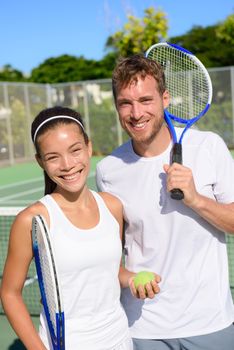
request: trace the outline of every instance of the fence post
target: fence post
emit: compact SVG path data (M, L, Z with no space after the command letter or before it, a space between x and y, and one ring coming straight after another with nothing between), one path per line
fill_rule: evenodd
M47 104L47 108L52 107L52 103L51 90L51 85L47 83L46 86L46 90Z
M91 138L90 124L89 113L88 100L88 96L87 92L86 85L84 82L82 85L83 89L84 103L84 111L85 127L86 131L88 136Z
M233 126L232 124L233 130L233 142L232 144L234 148L234 66L232 66L230 67L231 71L231 77L230 75L231 81L231 95L232 111L232 116Z
M27 122L27 131L28 129L26 140L26 144L24 157L28 159L28 156L33 157L34 153L33 145L32 144L30 135L31 133L31 113L29 95L28 89L29 85L27 84L23 84L24 90L24 95L25 107ZM29 154L25 154L28 152L29 150Z
M6 113L6 123L8 139L9 155L9 160L11 165L15 164L14 163L14 154L13 143L13 139L11 123L11 111L10 107L8 90L7 83L3 83L3 87L4 99L5 108L10 112L8 113Z

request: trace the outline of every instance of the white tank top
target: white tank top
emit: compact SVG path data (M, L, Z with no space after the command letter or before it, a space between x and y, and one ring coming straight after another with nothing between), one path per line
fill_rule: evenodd
M71 350L83 349L88 350L98 350L111 349L122 342L128 335L128 330L127 319L120 303L120 287L118 277L119 268L121 257L121 243L119 233L119 225L106 206L102 198L96 193L92 191L97 203L99 210L99 222L94 228L88 229L80 229L74 226L66 217L61 209L53 198L48 194L39 201L44 204L48 211L50 219L50 233L53 241L60 280L64 307L65 321L65 338L66 349ZM41 317L41 323L39 333L46 346L50 349L45 318L43 311Z

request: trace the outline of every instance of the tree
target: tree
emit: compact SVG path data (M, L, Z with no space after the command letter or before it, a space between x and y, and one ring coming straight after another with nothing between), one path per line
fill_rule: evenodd
M229 45L217 34L219 31L219 25L215 25L213 26L204 27L200 26L195 26L189 31L185 35L173 37L168 40L171 42L180 45L185 48L189 50L198 57L207 68L214 67L221 67L233 65L234 59L234 45Z
M225 21L218 26L217 29L216 34L217 32L217 37L221 40L225 41L226 43L230 45L234 45L234 14L231 14L231 15L227 17Z
M51 84L67 82L78 81L101 79L106 78L111 76L111 72L113 68L115 60L115 55L109 54L102 59L104 60L98 61L86 59L82 56L78 57L67 55L63 55L58 57L52 58L47 59L40 65L36 68L32 70L30 81L40 83L51 83Z
M0 81L16 82L20 82L27 81L27 79L28 78L24 77L23 73L18 70L14 69L10 64L7 64L3 66L2 70L0 70Z
M114 49L117 54L124 57L128 56L132 54L145 52L151 45L160 41L161 41L167 37L168 26L168 22L166 18L166 14L160 10L156 11L154 7L151 7L144 10L145 16L141 19L136 17L132 15L128 15L128 22L124 26L122 30L118 31L107 39L106 48L110 48Z

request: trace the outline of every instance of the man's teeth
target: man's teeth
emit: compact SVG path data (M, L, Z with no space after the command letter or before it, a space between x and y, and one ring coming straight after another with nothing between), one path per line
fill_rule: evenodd
M137 128L143 128L145 126L146 122L140 122L142 123L133 124L134 127Z

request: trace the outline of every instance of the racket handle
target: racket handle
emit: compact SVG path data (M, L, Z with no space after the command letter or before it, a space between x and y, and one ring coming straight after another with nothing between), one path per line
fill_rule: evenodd
M179 143L175 143L173 147L172 154L172 163L176 162L177 163L182 164L182 145Z
M172 154L172 163L176 162L177 163L182 164L182 147L180 143L175 143L173 147ZM171 190L171 198L177 200L182 200L184 197L184 193L179 189L175 189Z
M171 198L175 200L182 200L184 197L184 193L179 189L175 189L171 190Z

